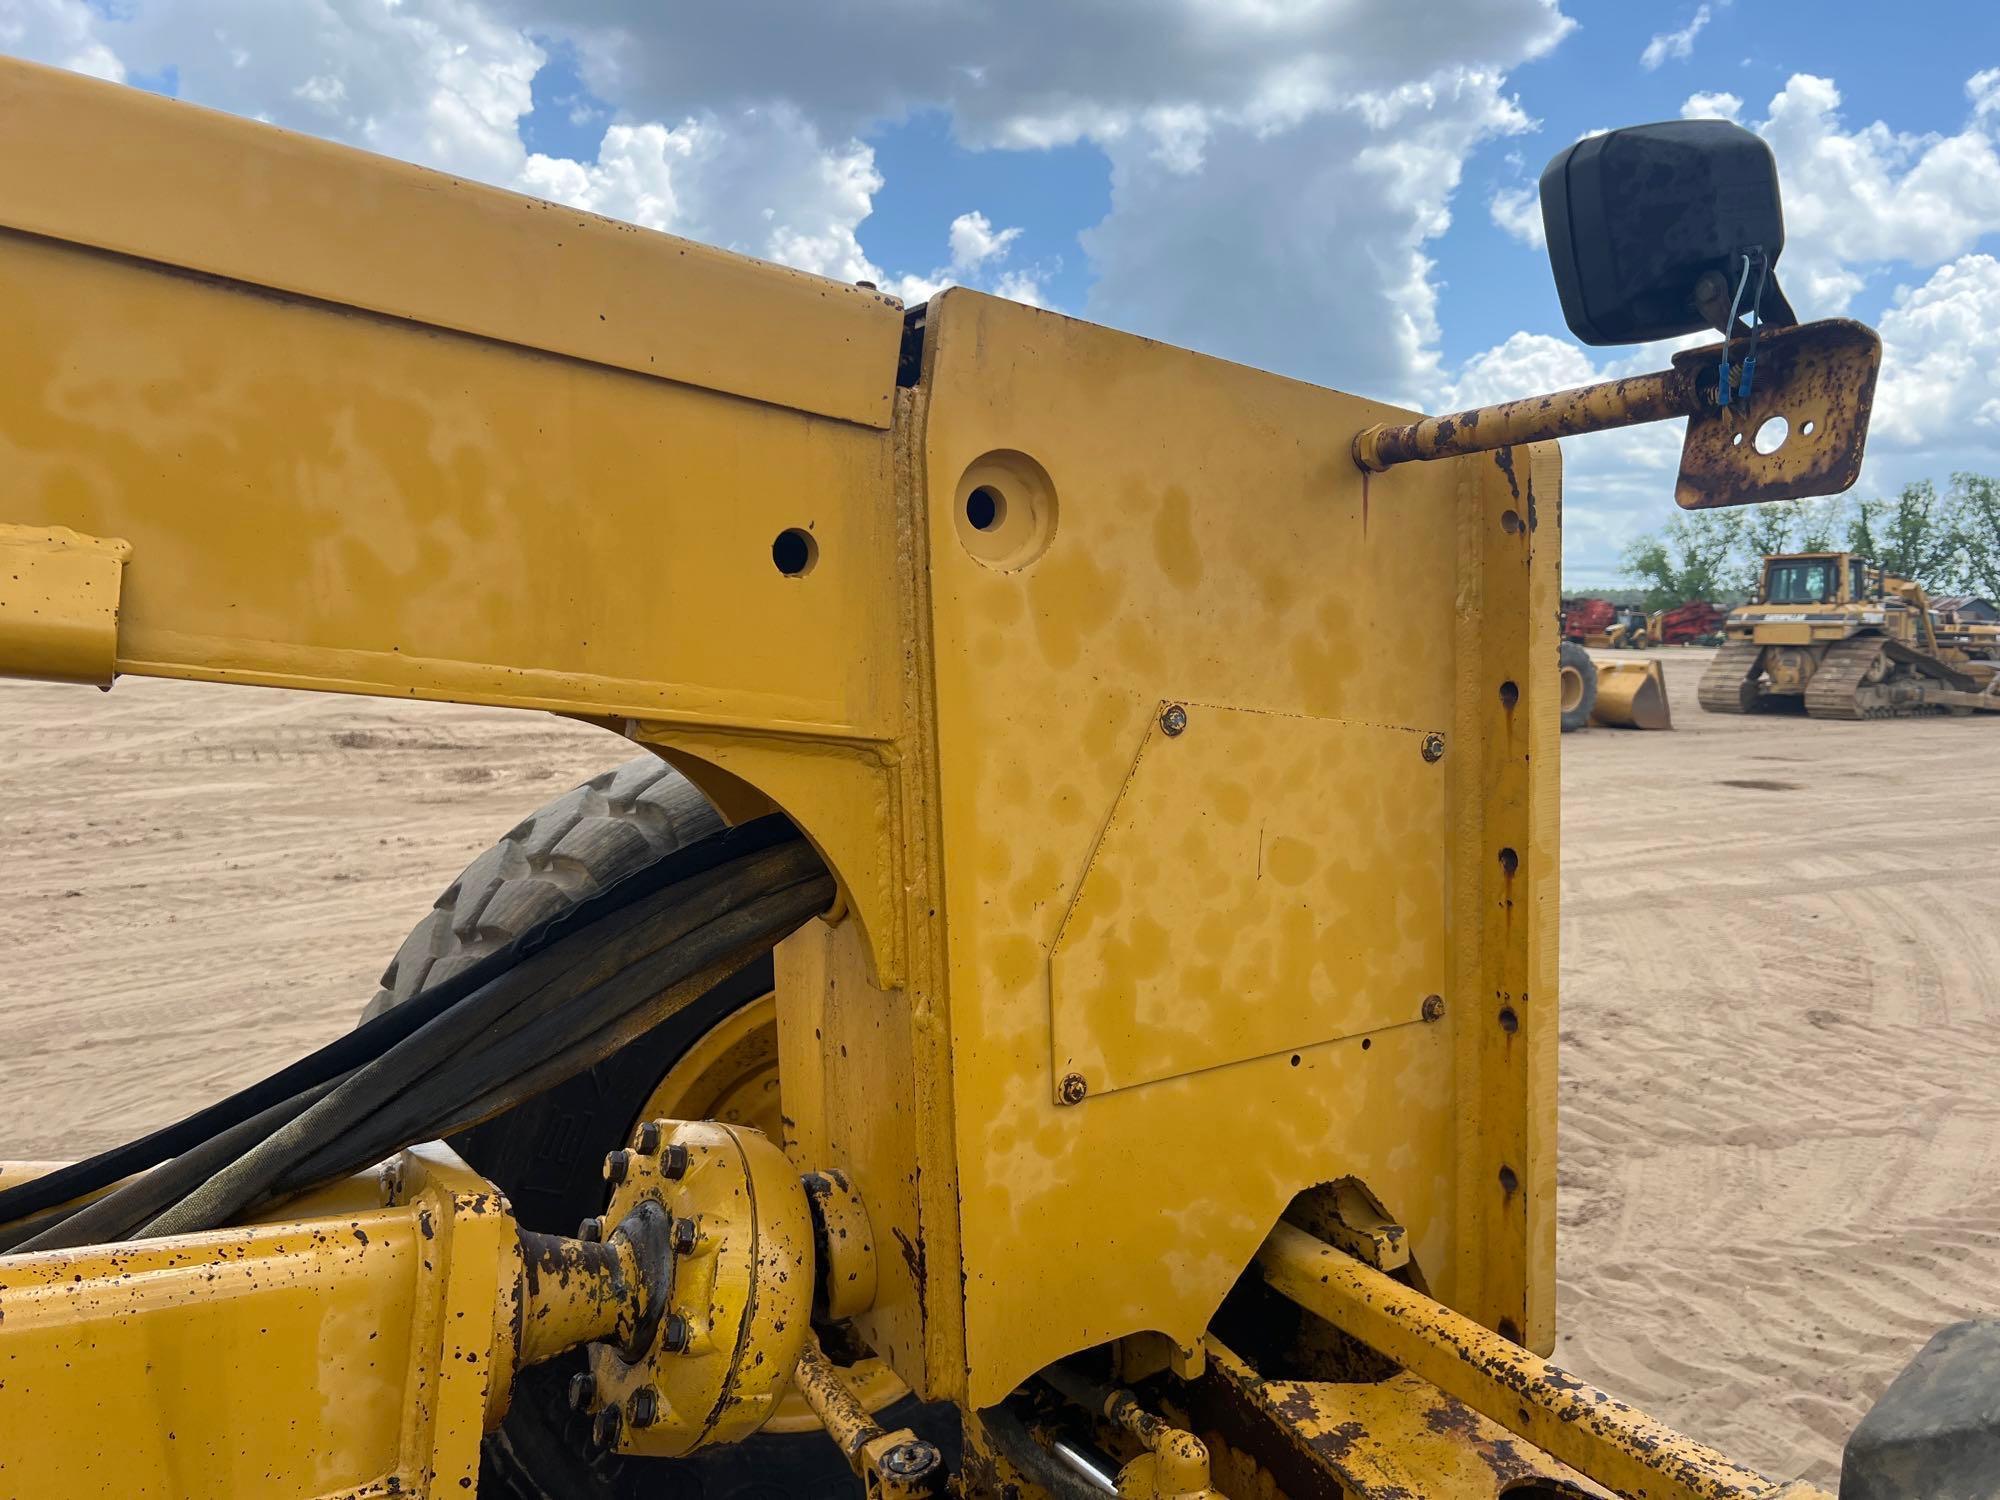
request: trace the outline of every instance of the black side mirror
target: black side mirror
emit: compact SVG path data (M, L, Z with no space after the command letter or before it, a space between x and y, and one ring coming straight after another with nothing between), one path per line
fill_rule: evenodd
M1555 156L1540 178L1540 193L1548 249L1566 323L1579 340L1590 345L1626 344L1673 337L1707 328L1727 333L1755 310L1764 323L1783 326L1797 321L1772 275L1785 238L1775 159L1762 139L1740 126L1721 120L1683 120L1620 129L1582 140Z

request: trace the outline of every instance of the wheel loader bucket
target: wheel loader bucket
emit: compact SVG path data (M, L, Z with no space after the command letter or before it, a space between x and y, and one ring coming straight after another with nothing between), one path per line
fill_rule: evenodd
M1598 691L1590 722L1597 725L1648 730L1670 730L1672 726L1662 664L1651 660L1609 659L1593 657L1598 673Z

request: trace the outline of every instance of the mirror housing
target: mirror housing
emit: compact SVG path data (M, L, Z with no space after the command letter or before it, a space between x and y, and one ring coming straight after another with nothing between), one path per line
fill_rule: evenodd
M1747 317L1762 282L1761 317L1773 326L1797 322L1771 274L1785 239L1775 159L1766 142L1745 128L1722 120L1681 120L1615 130L1577 142L1552 159L1539 181L1548 250L1566 323L1580 341L1597 346L1653 341L1709 328L1726 332L1731 300L1742 279L1745 255L1761 254L1764 268L1752 270L1739 312Z

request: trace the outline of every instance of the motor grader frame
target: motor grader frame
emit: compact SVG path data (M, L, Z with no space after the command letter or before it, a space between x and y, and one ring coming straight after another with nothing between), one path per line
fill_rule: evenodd
M793 1375L874 1494L936 1485L936 1453L873 1427L805 1336L798 1287L835 1261L868 1288L834 1311L915 1391L966 1413L965 1493L1066 1493L998 1435L1003 1401L1038 1375L1092 1414L1126 1494L1797 1496L1543 1365L1554 1336L1557 449L1532 437L1700 410L1694 380L1664 375L1631 400L1598 387L1472 431L963 290L924 308L114 87L10 63L0 68L0 283L12 324L1 392L0 669L103 686L139 674L491 705L580 717L665 756L738 825L781 810L821 855L839 894L775 954L788 1168L756 1135L646 1120L607 1171L607 1216L579 1238L525 1235L491 1186L433 1146L231 1228L0 1258L6 1487L20 1495L460 1495L520 1364L587 1343L601 1443L669 1454L743 1431ZM1266 1380L1210 1327L1248 1277L1401 1366L1391 1380ZM800 1171L832 1173L854 1236L806 1229ZM1170 1385L1158 1415L1064 1361L1109 1350L1108 1379Z

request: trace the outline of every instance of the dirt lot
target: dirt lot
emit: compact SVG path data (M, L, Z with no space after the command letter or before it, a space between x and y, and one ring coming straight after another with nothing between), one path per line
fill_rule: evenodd
M1846 1429L1937 1325L2000 1305L2000 722L1942 720L1873 725L1709 718L1692 703L1703 652L1666 652L1678 734L1585 733L1565 739L1560 1359L1587 1377L1771 1472L1830 1480ZM0 1112L13 1158L73 1156L167 1121L349 1026L406 929L466 858L538 804L624 756L612 736L554 720L460 709L133 680L111 693L0 683L0 831L13 877L0 916Z

